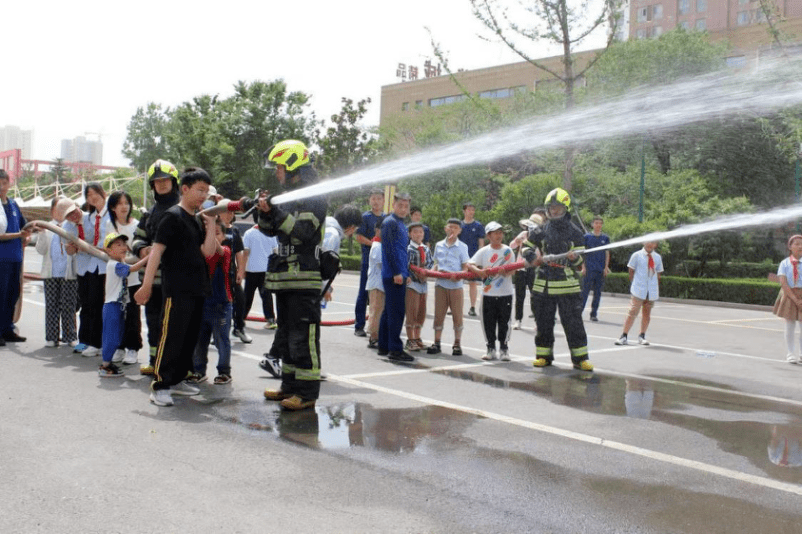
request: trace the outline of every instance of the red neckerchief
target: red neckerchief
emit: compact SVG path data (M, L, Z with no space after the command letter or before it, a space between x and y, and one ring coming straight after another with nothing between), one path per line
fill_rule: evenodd
M231 265L232 253L231 249L226 246L222 246L223 253L219 255L216 251L212 256L206 257L206 260L210 279L212 279L216 268L219 266L223 269L223 275L227 298L228 298L229 302L233 301L233 294L231 286L229 273Z
M655 263L651 252L647 252L648 260L648 272L649 276L653 276L655 273Z
M374 242L381 242L381 240L378 236L374 236L371 241Z
M790 255L789 258L793 268L793 285L795 286L799 277L798 269L798 265L801 261L793 257L793 255Z
M420 261L422 266L425 266L426 262L426 258L425 247L421 244L418 248L418 249L420 256Z
M98 244L99 238L99 234L100 220L101 220L99 212L95 213L96 220L95 218L94 233L93 246L97 246Z

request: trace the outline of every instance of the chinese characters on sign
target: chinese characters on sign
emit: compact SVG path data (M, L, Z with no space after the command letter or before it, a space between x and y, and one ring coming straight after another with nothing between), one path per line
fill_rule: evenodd
M398 63L395 75L403 81L412 80L417 80L419 76L419 67L402 63ZM432 65L431 60L425 60L423 71L425 78L429 78L441 75L441 68L440 64Z

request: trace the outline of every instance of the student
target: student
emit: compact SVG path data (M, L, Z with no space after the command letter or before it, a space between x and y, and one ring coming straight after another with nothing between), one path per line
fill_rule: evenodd
M112 232L107 234L104 240L104 246L108 259L106 268L105 289L105 301L102 312L103 327L102 340L102 361L98 371L100 377L121 377L124 373L112 360L115 353L122 342L126 328L125 317L128 311L127 305L130 298L128 283L130 273L140 270L148 261L147 256L130 266L124 262L129 249L127 244L129 237L122 234Z
M430 245L430 229L427 225L422 223L422 212L420 207L414 206L410 208L410 221L413 223L421 223L424 233L422 244L428 248Z
M528 267L516 271L513 275L513 283L515 292L514 313L515 317L514 330L520 330L522 327L524 304L527 292L531 292L534 279L534 267ZM516 261L523 261L522 252L529 233L533 229L542 226L545 220L545 211L541 209L537 209L529 218L520 220L519 224L522 230L509 245L512 250L516 253Z
M23 258L23 249L29 238L30 232L23 229L26 223L18 205L13 199L8 198L8 192L10 188L10 178L5 170L0 169L0 201L2 205L0 212L0 346L5 346L6 342L25 342L26 338L18 335L15 330L13 319L17 302L20 297L21 283L21 274Z
M488 275L488 269L513 263L515 259L512 249L502 243L504 232L500 223L492 221L484 228L490 244L479 249L469 261L467 265L468 270L483 279L483 291L481 311L483 331L486 339L487 351L482 360L492 360L496 358L495 344L497 338L499 342L499 356L501 361L509 361L508 340L509 342L513 294L512 272Z
M463 326L463 307L464 297L462 280L453 275L450 279L437 278L435 284L434 342L427 350L427 354L439 354L441 350L441 337L446 313L450 309L452 314L454 331L454 343L452 347L452 355L462 356L462 351L460 343ZM454 218L450 218L445 226L446 238L436 244L434 253L435 263L434 270L442 272L457 273L464 271L470 258L466 244L458 238L462 228L461 220Z
M426 348L423 344L421 337L421 332L426 316L427 292L427 277L423 275L418 275L410 269L407 281L406 299L406 330L407 336L406 351L419 351ZM433 268L434 262L430 250L423 242L424 238L424 225L419 222L411 222L408 226L410 242L407 249L409 265L419 267L427 270Z
M122 362L127 365L137 364L138 360L138 352L143 346L141 332L141 315L140 308L134 299L134 294L140 283L139 275L132 271L129 275L127 286L130 293L125 314L125 331L121 345L114 355L112 361L116 363ZM112 231L127 237L127 243L132 243L139 221L131 216L133 205L131 197L126 191L115 191L109 195L108 202L109 221Z
M226 211L218 215L225 227L225 234L226 238L224 245L230 247L232 251L232 261L234 268L232 291L233 291L232 312L232 319L234 328L231 335L240 339L242 343L248 344L253 342L252 337L245 332L245 300L242 285L245 275L246 262L245 257L243 240L239 230L232 224L235 217L235 212Z
M344 237L351 237L357 229L362 221L362 217L359 211L356 207L349 205L345 205L336 210L333 217L326 216L324 235L321 251L333 251L339 255L341 242ZM333 287L324 280L323 285L328 285L328 289L323 297L327 302L331 300L333 295Z
M473 256L479 249L484 246L485 230L482 223L474 219L475 213L475 208L474 204L470 202L463 203L464 220L460 223L462 228L458 238L467 245L469 258ZM470 304L468 315L474 317L477 315L475 308L477 297L477 290L478 284L477 280L468 280Z
M75 275L75 258L67 253L60 236L48 230L39 231L36 243L36 249L42 256L42 268L40 274L43 281L45 300L45 347L58 347L60 341L70 346L77 345L76 321L77 283ZM72 200L62 197L56 197L51 204L51 224L60 226L64 221L68 212L79 211Z
M780 263L777 273L781 285L781 289L774 304L773 313L785 321L785 336L787 351L786 362L793 364L802 363L802 359L795 349L794 337L796 324L802 320L802 277L800 273L799 263L802 256L802 235L794 235L789 238L787 245L790 255ZM800 331L800 344L802 347L802 325Z
M272 293L264 287L265 274L268 268L270 256L279 243L275 237L268 236L260 231L256 225L246 231L243 237L244 255L246 265L244 294L245 302L244 314L246 318L252 306L256 291L258 291L262 302L263 314L266 320L265 329L276 330L276 325Z
M622 336L614 344L619 345L628 345L627 335L642 308L641 323L641 331L638 337L639 345L650 345L646 338L646 332L650 322L650 314L655 302L659 299L659 280L663 269L662 258L655 250L659 244L655 241L645 243L642 249L632 254L628 263L629 277L631 284L630 290L631 296L630 308L624 324Z
M211 282L211 294L205 298L198 340L194 350L193 359L194 372L191 382L196 384L205 381L208 361L208 348L212 335L218 352L217 375L213 384L222 385L232 382L230 365L231 345L230 335L232 319L232 304L234 297L232 284L235 270L232 247L226 243L231 242L226 233L226 226L222 219L218 219L215 223L216 248L212 255L205 257Z
M102 320L104 301L104 294L106 271L106 262L93 255L80 252L78 262L84 261L84 274L78 278L80 309L79 341L86 346L81 352L83 356L90 357L99 356L101 349L103 331ZM87 183L84 189L84 194L89 210L84 217L82 228L84 233L83 240L92 246L98 248L103 246L109 220L106 203L106 194L100 183L96 182Z
M598 322L598 310L605 280L610 271L609 266L610 254L609 250L597 252L585 252L581 274L583 275L582 290L582 309L584 310L591 289L594 293L591 305L590 321ZM595 216L592 222L592 232L585 234L584 238L586 250L603 246L610 243L609 237L601 232L604 220L599 216Z
M172 394L189 396L199 394L199 389L183 382L193 368L193 356L202 318L204 300L211 292L205 257L213 254L217 246L213 216L202 215L205 230L195 215L207 196L211 178L204 169L189 166L180 176L181 199L179 204L168 209L163 213L157 229L143 281L135 296L140 305L146 304L152 296L155 276L160 264L162 271L162 288L164 299L162 330L156 357L150 400L158 406L173 406Z
M369 337L368 348L374 349L378 349L378 336L380 319L384 309L385 303L385 297L384 288L381 275L382 269L382 255L381 232L382 219L376 222L369 258L368 276L366 285L366 289L369 293L369 299L370 313L367 332Z
M361 246L361 259L360 282L355 308L355 316L354 335L361 337L367 336L364 330L365 325L366 307L368 298L366 289L368 262L375 225L377 221L383 221L386 215L383 211L385 198L383 189L375 189L370 192L369 201L370 210L362 213L362 223L356 232L356 239Z
M405 351L400 335L403 326L405 311L406 281L409 274L407 251L409 240L408 232L403 220L409 212L410 198L408 194L397 192L393 199L393 212L383 221L381 229L382 249L382 279L385 295L385 306L380 319L378 345L378 354L382 356L387 355L389 359L404 362L414 361L413 357Z

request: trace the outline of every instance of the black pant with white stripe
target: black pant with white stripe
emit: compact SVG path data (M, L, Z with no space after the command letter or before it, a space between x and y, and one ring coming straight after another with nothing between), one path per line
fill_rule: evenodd
M501 350L507 350L510 333L510 324L511 320L513 295L495 297L486 295L482 297L482 325L488 348L495 349L496 342L498 339Z

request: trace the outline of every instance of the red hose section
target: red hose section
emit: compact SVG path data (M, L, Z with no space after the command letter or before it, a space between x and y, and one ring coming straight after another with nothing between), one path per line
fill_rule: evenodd
M424 269L416 266L411 265L409 266L416 274L428 277L447 279L452 279L452 277L456 277L458 279L472 279L477 278L475 274L468 271L454 272L443 272ZM488 275L495 275L500 273L504 273L525 268L526 266L524 261L520 261L498 267L494 267L487 270Z
M242 208L242 202L238 200L239 201L232 201L228 203L227 208L228 211L244 211Z

